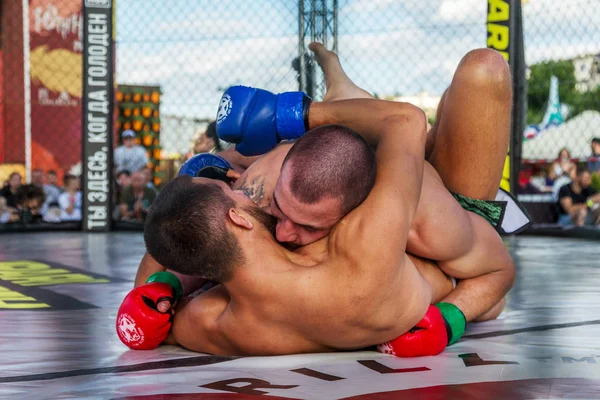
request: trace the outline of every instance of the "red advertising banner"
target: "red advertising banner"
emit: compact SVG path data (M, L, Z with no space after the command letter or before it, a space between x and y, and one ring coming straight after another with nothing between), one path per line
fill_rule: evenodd
M4 172L0 164L0 184L20 163L24 168L25 156L24 119L24 75L23 68L24 64L23 45L23 16L22 3L17 1L0 1L0 56L1 60L0 75L0 89L1 95L0 104L0 163L8 163L12 165Z
M82 17L82 0L30 0L29 9L31 100L31 133L32 169L40 168L45 171L52 169L56 170L60 177L72 170L79 174L82 154L81 141L82 51L83 22Z

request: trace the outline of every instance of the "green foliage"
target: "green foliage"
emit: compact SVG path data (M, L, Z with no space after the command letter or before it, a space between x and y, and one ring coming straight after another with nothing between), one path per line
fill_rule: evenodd
M577 115L587 110L596 110L600 111L600 87L596 87L595 89L584 93L578 93L578 96L574 97L569 105L571 106L570 117Z
M545 112L548 100L550 85L550 80L552 75L556 76L559 81L559 94L560 102L567 104L570 108L569 119L586 110L600 110L600 87L590 91L582 93L576 90L576 83L574 71L574 66L571 60L564 61L547 61L532 65L528 82L528 91L527 95L528 101L527 124L536 124L540 123Z
M591 185L596 191L600 192L600 173L594 173L592 176L592 181Z

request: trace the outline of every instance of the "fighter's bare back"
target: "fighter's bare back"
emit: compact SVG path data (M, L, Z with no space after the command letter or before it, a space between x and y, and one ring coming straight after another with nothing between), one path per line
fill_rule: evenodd
M275 275L271 272L262 276L252 275L253 281L247 285L247 292L235 299L220 285L198 296L177 311L173 327L173 334L178 343L193 350L215 354L280 354L329 351L359 348L377 343L411 328L422 317L423 306L441 300L452 288L450 281L434 264L412 256L411 268L404 268L402 276L384 277L359 272L341 262L327 262L328 246L331 247L330 238L335 239L335 228L329 237L297 250L298 257L292 260L279 254L264 259L281 266L281 273ZM434 168L426 162L420 203L409 234L409 249L420 256L429 258L452 257L460 252L461 236L447 234L448 225L456 226L456 231L471 235L470 223L465 212L448 192ZM251 164L231 187L235 190L242 190L261 208L268 208L283 160L292 145L283 144ZM390 293L385 287L394 287Z

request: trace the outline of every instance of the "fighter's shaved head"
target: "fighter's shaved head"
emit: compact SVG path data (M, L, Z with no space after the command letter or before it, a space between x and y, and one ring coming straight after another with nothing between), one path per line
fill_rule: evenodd
M284 161L282 168L289 167L291 179L291 190L294 196L300 201L307 204L313 204L327 197L342 199L342 215L346 214L359 205L368 195L374 183L376 172L376 165L374 152L359 134L344 126L340 125L325 125L312 130L307 133L292 146Z

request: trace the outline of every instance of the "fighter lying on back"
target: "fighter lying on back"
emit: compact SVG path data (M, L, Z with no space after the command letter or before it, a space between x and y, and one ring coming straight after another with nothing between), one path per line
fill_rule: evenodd
M433 172L433 174L432 174L434 178L433 180L430 179L433 183L432 187L435 189L437 188L437 192L440 192L440 187L442 190L444 194L448 195L446 190L444 189L440 179L439 178L433 169L429 167ZM436 190L430 191L432 190L426 191L424 186L423 195L425 197L426 197L426 193L436 193ZM279 155L277 155L270 158L277 158L279 161L280 163L283 158L283 156ZM452 200L454 199L450 198L449 203L450 206L452 203L457 204ZM503 260L502 261L502 257L500 257L499 262L498 264L501 265ZM425 186L426 185L427 179L427 177L425 177L424 180L424 184ZM462 211L463 210L459 208L460 212L463 212L463 214L466 214ZM422 226L418 225L417 226L418 228L422 228ZM456 213L450 213L450 215L454 215ZM270 154L277 153L277 149L275 152L274 152ZM264 158L266 159L270 156L268 154L268 156ZM241 182L245 182L246 181L242 179ZM489 231L489 226L486 225L488 229ZM413 222L413 226L415 225ZM492 240L494 239L492 236ZM306 143L306 142L307 141L303 142ZM443 201L442 204L444 204ZM284 175L283 173L282 176ZM410 244L410 239L409 242ZM501 248L501 243L500 246ZM437 180L436 178L437 176Z

